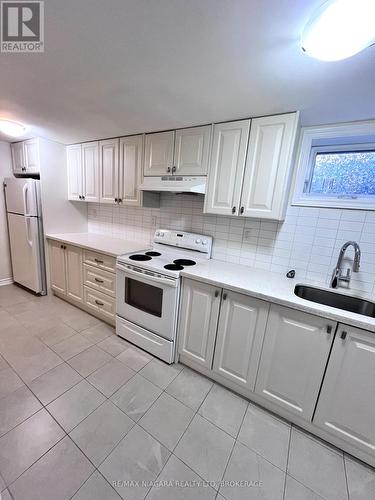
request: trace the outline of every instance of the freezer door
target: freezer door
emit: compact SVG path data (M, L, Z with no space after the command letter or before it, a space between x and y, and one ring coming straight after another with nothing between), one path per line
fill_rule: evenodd
M41 253L38 223L38 218L34 217L27 217L15 214L8 214L8 221L13 272L14 281L30 289L37 293L43 292L43 285L41 261Z
M31 216L38 216L38 198L37 200L38 185L39 181L34 179L6 178L4 180L7 212L12 213Z

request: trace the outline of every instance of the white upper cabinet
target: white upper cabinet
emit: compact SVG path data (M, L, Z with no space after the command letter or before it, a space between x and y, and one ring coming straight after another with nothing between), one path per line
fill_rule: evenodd
M26 172L29 173L39 173L40 171L39 147L39 142L37 138L24 141L25 160Z
M313 422L328 433L344 441L372 457L372 463L375 451L375 412L374 408L375 386L375 333L344 325L339 325L318 402ZM366 455L361 459L367 459Z
M82 165L82 149L80 144L75 145L67 146L67 158L68 180L68 200L82 200L83 187L82 178L83 178Z
M299 113L286 114L253 119L251 123L250 138L248 134L250 122L249 120L214 125L213 143L210 160L205 205L205 212L223 215L232 215L279 220L284 220L289 191L291 168L295 146L298 127Z
M175 135L174 160L173 161L172 173L175 173L179 175L192 175L203 176L207 175L211 130L211 125L176 130Z
M98 202L100 198L99 193L100 193L99 186L99 146L98 142L82 143L82 158L83 180L83 195L85 201Z
M230 291L224 290L223 294L215 348L213 371L250 391L254 390L257 371L266 325L269 307L269 303L248 296Z
M334 335L336 326L335 322L299 311L271 304L256 383L255 392L274 405L305 420L311 421Z
M243 174L245 166L246 154L250 124L250 120L238 121L218 124L214 125L213 134L213 142L211 152L209 172L208 176L207 191L205 199L205 212L224 215L238 215L241 195Z
M179 325L179 354L195 363L208 369L211 369L221 297L221 288L193 280L184 279Z
M40 173L39 141L38 138L35 138L24 141L16 143L11 144L13 171L16 174L36 174Z
M145 145L144 176L158 176L172 174L174 146L174 141L175 131L168 131L164 132L150 134L146 134Z
M119 197L118 189L119 183L119 138L100 141L99 144L99 161L100 183L100 203L115 203Z
M252 120L241 202L240 214L245 216L278 220L284 219L289 190L291 165L296 139L298 120L298 113L280 115L258 118Z
M25 169L25 163L24 146L23 142L20 142L16 143L12 143L11 146L12 155L13 171L15 174L19 174L24 173Z
M120 185L119 190L119 201L121 204L139 206L142 204L142 193L139 189L139 185L141 184L143 175L142 170L143 148L143 135L138 135L136 136L124 137L120 139L120 157L119 180Z

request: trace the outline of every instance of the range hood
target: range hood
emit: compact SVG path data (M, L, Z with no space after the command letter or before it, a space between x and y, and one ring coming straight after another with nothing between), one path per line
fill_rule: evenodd
M192 193L205 194L206 190L206 176L162 176L160 177L144 177L144 180L139 189L143 191L167 192L184 193Z

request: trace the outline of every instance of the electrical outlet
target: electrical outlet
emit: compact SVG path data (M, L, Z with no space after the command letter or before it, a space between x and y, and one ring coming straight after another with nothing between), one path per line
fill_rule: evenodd
M252 230L250 229L245 229L243 235L243 240L244 242L249 241L251 241L253 235L252 234Z

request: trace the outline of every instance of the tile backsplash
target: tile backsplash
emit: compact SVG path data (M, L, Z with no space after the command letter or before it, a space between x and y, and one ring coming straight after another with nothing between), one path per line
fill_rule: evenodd
M360 272L352 274L350 289L371 293L375 293L375 211L368 211L296 207L289 207L285 222L276 222L245 218L203 214L203 196L165 193L161 196L160 208L140 208L111 206L102 204L89 204L88 209L89 232L108 234L118 238L140 240L140 248L150 245L155 228L163 228L190 231L213 236L214 240L212 257L226 262L237 263L284 274L291 269L295 269L297 280L309 279L321 283L328 283L342 244L349 240L356 240L360 245L362 253ZM351 247L346 253L350 260L353 255ZM350 267L353 261L349 260L344 267Z

